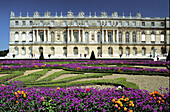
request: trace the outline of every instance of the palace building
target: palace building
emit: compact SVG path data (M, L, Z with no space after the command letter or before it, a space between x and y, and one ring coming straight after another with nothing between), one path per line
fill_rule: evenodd
M130 16L122 16L118 16L118 12L113 12L110 16L105 12L101 12L101 16L97 16L96 13L92 16L90 12L87 17L81 10L78 15L74 15L70 10L65 16L61 14L57 15L57 12L53 17L49 11L45 12L43 16L40 16L39 12L35 11L33 16L29 16L29 12L25 17L20 12L20 16L15 16L15 12L11 12L10 19L10 26L9 53L6 57L25 58L38 58L42 52L45 58L89 58L93 50L96 58L111 58L118 57L121 55L124 57L149 57L151 53L152 55L159 54L159 56L163 56L163 54L169 51L169 37L170 33L169 26L169 17L162 18L158 17L142 17L140 11L133 17L130 13Z

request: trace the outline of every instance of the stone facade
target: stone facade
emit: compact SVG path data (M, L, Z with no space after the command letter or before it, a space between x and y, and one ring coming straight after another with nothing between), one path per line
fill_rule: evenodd
M39 12L34 12L34 16L29 16L29 12L26 16L22 16L20 12L20 16L15 16L14 12L11 12L10 23L10 33L9 52L8 57L15 55L15 58L37 58L40 56L40 52L43 52L44 57L47 59L50 53L51 57L49 58L77 58L90 57L91 52L94 51L96 57L110 58L115 57L119 57L120 55L130 57L149 57L151 52L152 56L157 52L161 57L164 53L169 51L169 34L170 36L169 27L169 18L151 17L142 17L140 13L138 12L135 17L129 16L118 16L118 12L113 12L109 17L106 12L101 12L101 16L96 16L96 12L93 17L89 12L89 16L85 16L84 12L79 12L78 16L75 16L73 12L69 11L67 16L59 15L52 16L50 12L46 11L44 16L40 16Z

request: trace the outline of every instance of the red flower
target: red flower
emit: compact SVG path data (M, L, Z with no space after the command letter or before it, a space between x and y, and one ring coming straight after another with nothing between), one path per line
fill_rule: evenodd
M90 91L89 87L88 89L87 87L86 91Z

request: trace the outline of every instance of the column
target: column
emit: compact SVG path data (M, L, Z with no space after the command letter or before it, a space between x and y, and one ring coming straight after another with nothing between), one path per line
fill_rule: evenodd
M37 41L35 39L35 30L33 30L33 42Z
M84 32L84 28L82 31L82 42L85 42Z
M80 30L79 28L79 40L77 41L81 42Z
M39 36L38 35L38 28L36 32L37 32L37 36L36 34L37 38L37 42L41 41L40 40Z
M116 38L118 44L118 30L116 30Z
M73 42L73 30L71 28L71 42Z
M91 41L91 29L89 32L89 38L88 43L90 39Z
M104 30L102 28L102 42L104 42Z
M26 31L26 41L29 42L30 40L29 31Z
M97 31L95 31L95 40L93 41L97 42Z
M106 28L106 42L108 42L108 32Z
M70 40L69 35L69 28L67 31L67 42L71 41Z
M44 28L44 42L46 42L46 30Z
M48 42L50 42L51 41L49 33L49 29L47 30L48 34Z
M129 43L132 43L133 41L133 36L132 32L128 33L130 34L129 37Z
M113 42L115 42L115 30L113 28L113 33L112 38L113 36Z

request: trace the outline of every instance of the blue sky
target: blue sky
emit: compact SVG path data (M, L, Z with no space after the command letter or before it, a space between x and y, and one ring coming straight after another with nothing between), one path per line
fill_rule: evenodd
M62 12L65 16L70 9L76 16L81 10L85 12L85 15L88 15L90 11L91 12L93 17L95 11L99 16L102 11L106 11L110 16L113 11L119 12L118 13L118 15L122 16L124 11L125 16L129 16L130 11L132 14L132 16L136 16L136 12L140 11L143 17L168 17L169 15L169 0L0 0L0 47L0 51L5 50L9 48L9 24L10 12L13 11L17 17L21 11L22 15L26 16L27 12L32 16L33 12L37 11L40 12L40 15L44 15L44 12L49 11L51 12L51 15L55 15L55 12L57 12L59 16L60 12Z

